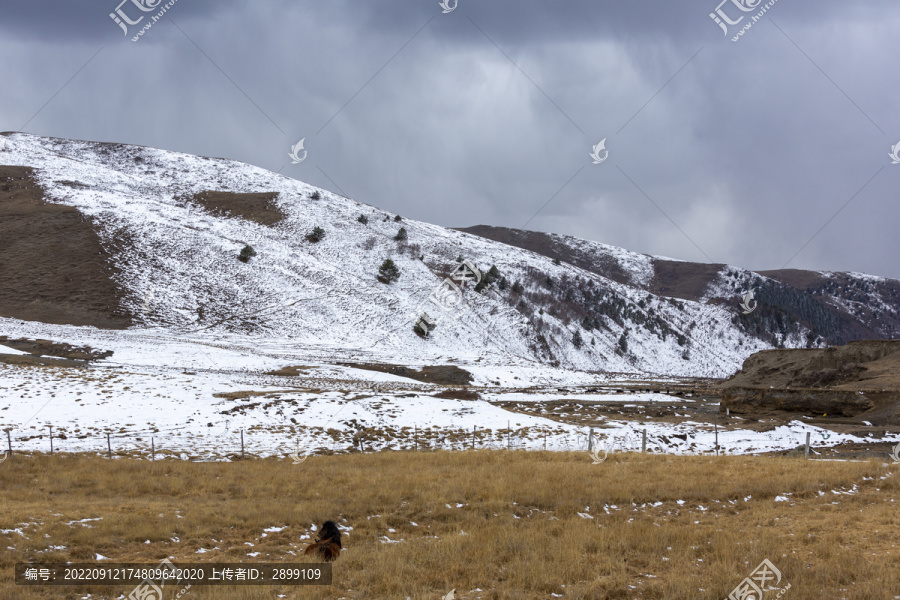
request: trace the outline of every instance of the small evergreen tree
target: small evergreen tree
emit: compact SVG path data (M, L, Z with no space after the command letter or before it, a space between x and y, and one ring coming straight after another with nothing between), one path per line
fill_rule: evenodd
M317 243L322 240L325 236L325 231L321 227L317 226L306 236L307 240L312 243Z
M394 218L395 223L396 222L398 222L402 221L402 217L400 215L396 215Z
M253 257L257 255L257 253L250 245L245 245L239 254L238 259L242 262L247 263Z
M400 273L399 269L391 259L386 259L379 269L377 278L381 283L389 284L399 279Z
M576 330L572 338L572 342L574 346L578 349L582 348L583 341L580 331Z
M407 231L405 227L401 227L398 232L394 238L397 241L404 241L408 239L408 235Z
M313 200L319 200L321 199L321 195L319 191L317 190L310 195L310 199Z
M553 262L553 264L558 266L562 264L561 263L560 259L556 258L554 258L552 262Z
M507 290L509 288L509 284L507 279L505 277L501 277L501 278L498 284L499 289L503 291Z
M522 284L518 281L515 281L512 287L512 290L515 294L520 295L524 292L524 288Z
M357 220L360 224L366 225L368 222L368 217L365 215L360 215Z
M627 336L628 331L626 329L619 338L618 342L618 346L620 353L627 353L628 349Z
M476 292L480 292L490 285L494 282L500 280L500 274L498 269L493 264L487 273L486 273L474 288Z

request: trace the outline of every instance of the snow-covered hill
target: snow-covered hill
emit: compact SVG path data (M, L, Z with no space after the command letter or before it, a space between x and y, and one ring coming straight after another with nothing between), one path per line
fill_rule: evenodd
M658 295L649 290L655 258L579 239L577 252L613 261L630 277L617 281L592 270L479 236L411 220L248 164L142 147L65 140L21 134L5 134L0 164L32 167L47 201L73 207L91 219L111 257L124 309L135 317L136 327L159 328L202 336L228 332L264 339L289 339L298 345L327 345L343 351L378 352L401 364L420 365L451 361L488 364L532 364L587 371L721 377L731 374L749 354L773 345L741 323L734 305L708 300L732 291L714 290L696 301ZM213 210L196 195L206 192L275 193L271 204L285 216L271 226ZM459 294L446 282L462 260L476 266L483 278L494 267L492 284L477 292L473 282L459 284ZM801 324L777 338L785 346L802 346L823 341ZM387 258L395 263L401 276L391 284L379 282L379 268ZM416 334L412 326L423 311L437 324L427 338ZM749 273L723 266L720 286L737 285L729 273ZM247 244L257 253L245 263L237 258ZM308 235L318 226L325 232L320 242L309 241ZM896 300L877 299L896 312ZM395 239L403 227L407 239Z

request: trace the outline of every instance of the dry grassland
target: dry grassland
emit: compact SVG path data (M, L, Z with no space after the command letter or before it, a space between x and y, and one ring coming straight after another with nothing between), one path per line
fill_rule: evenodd
M93 561L98 553L110 561L155 563L168 556L176 562L299 562L311 525L331 518L345 528L344 551L334 566L333 585L315 587L193 587L181 598L230 600L266 598L341 599L439 599L455 587L457 599L723 599L766 557L781 571L785 600L892 599L900 597L900 510L895 501L900 467L879 462L823 462L784 457L687 457L617 454L597 465L585 453L480 451L472 452L388 452L311 457L300 465L276 459L223 463L110 459L80 455L16 455L0 465L0 598L125 598L130 588L26 588L12 584L13 564L28 561ZM166 600L179 590L166 586Z

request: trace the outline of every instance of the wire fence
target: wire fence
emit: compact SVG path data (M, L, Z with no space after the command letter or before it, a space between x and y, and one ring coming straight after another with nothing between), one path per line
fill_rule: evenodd
M364 427L353 430L322 429L297 426L255 426L247 428L226 428L220 433L200 434L195 426L142 430L97 430L86 432L47 425L40 433L16 438L11 427L4 429L7 447L2 460L15 453L96 453L107 457L178 458L183 460L222 459L232 460L273 456L292 456L354 452L394 451L538 450L576 452L634 452L694 454L712 454L727 453L727 449L719 445L718 428L712 443L699 444L683 434L675 437L649 434L647 429L626 425L617 429L530 427L513 428L509 421L503 429L474 426L470 428L403 427L399 430ZM814 441L806 431L805 442L781 444L800 450L808 457ZM823 433L823 440L814 440L826 445L827 439Z

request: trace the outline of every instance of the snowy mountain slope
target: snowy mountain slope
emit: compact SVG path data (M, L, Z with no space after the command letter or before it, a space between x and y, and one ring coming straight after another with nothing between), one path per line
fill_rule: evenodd
M654 276L654 257L601 243L563 235L480 225L457 229L464 232L532 251L547 257L574 265L618 282L637 286L648 290Z
M115 265L122 306L135 317L135 328L155 327L200 337L232 332L256 339L285 338L299 345L327 346L361 353L376 352L399 364L424 365L452 359L466 363L547 365L579 370L695 376L727 376L750 354L773 345L742 324L734 305L667 298L650 292L652 259L604 245L626 277L613 278L524 249L454 230L409 220L269 171L230 160L206 158L149 148L6 134L0 164L31 166L48 202L74 207L92 220ZM278 193L273 202L286 218L271 226L207 210L194 196L203 192ZM498 278L479 294L470 283L461 285L461 300L452 290L437 304L428 300L464 258L486 273L494 265ZM807 346L810 330L801 323L780 335L777 341L787 346ZM377 280L379 267L389 257L401 271L398 281L387 285ZM437 324L427 339L416 335L412 324L424 310ZM237 259L246 244L258 253L246 263ZM316 226L326 233L317 244L306 239ZM583 254L597 249L591 242L579 241ZM406 229L408 240L395 240L401 227Z
M538 253L547 257L569 263L599 275L660 295L689 301L730 306L735 312L734 324L743 331L769 344L791 346L792 340L805 336L804 345L838 345L861 339L888 339L900 336L900 281L857 273L842 273L788 269L755 272L725 264L694 263L665 257L640 254L605 244L557 234L518 230L500 227L474 226L459 230ZM744 294L751 290L755 293L751 305L758 304L758 309L745 316L740 305Z

